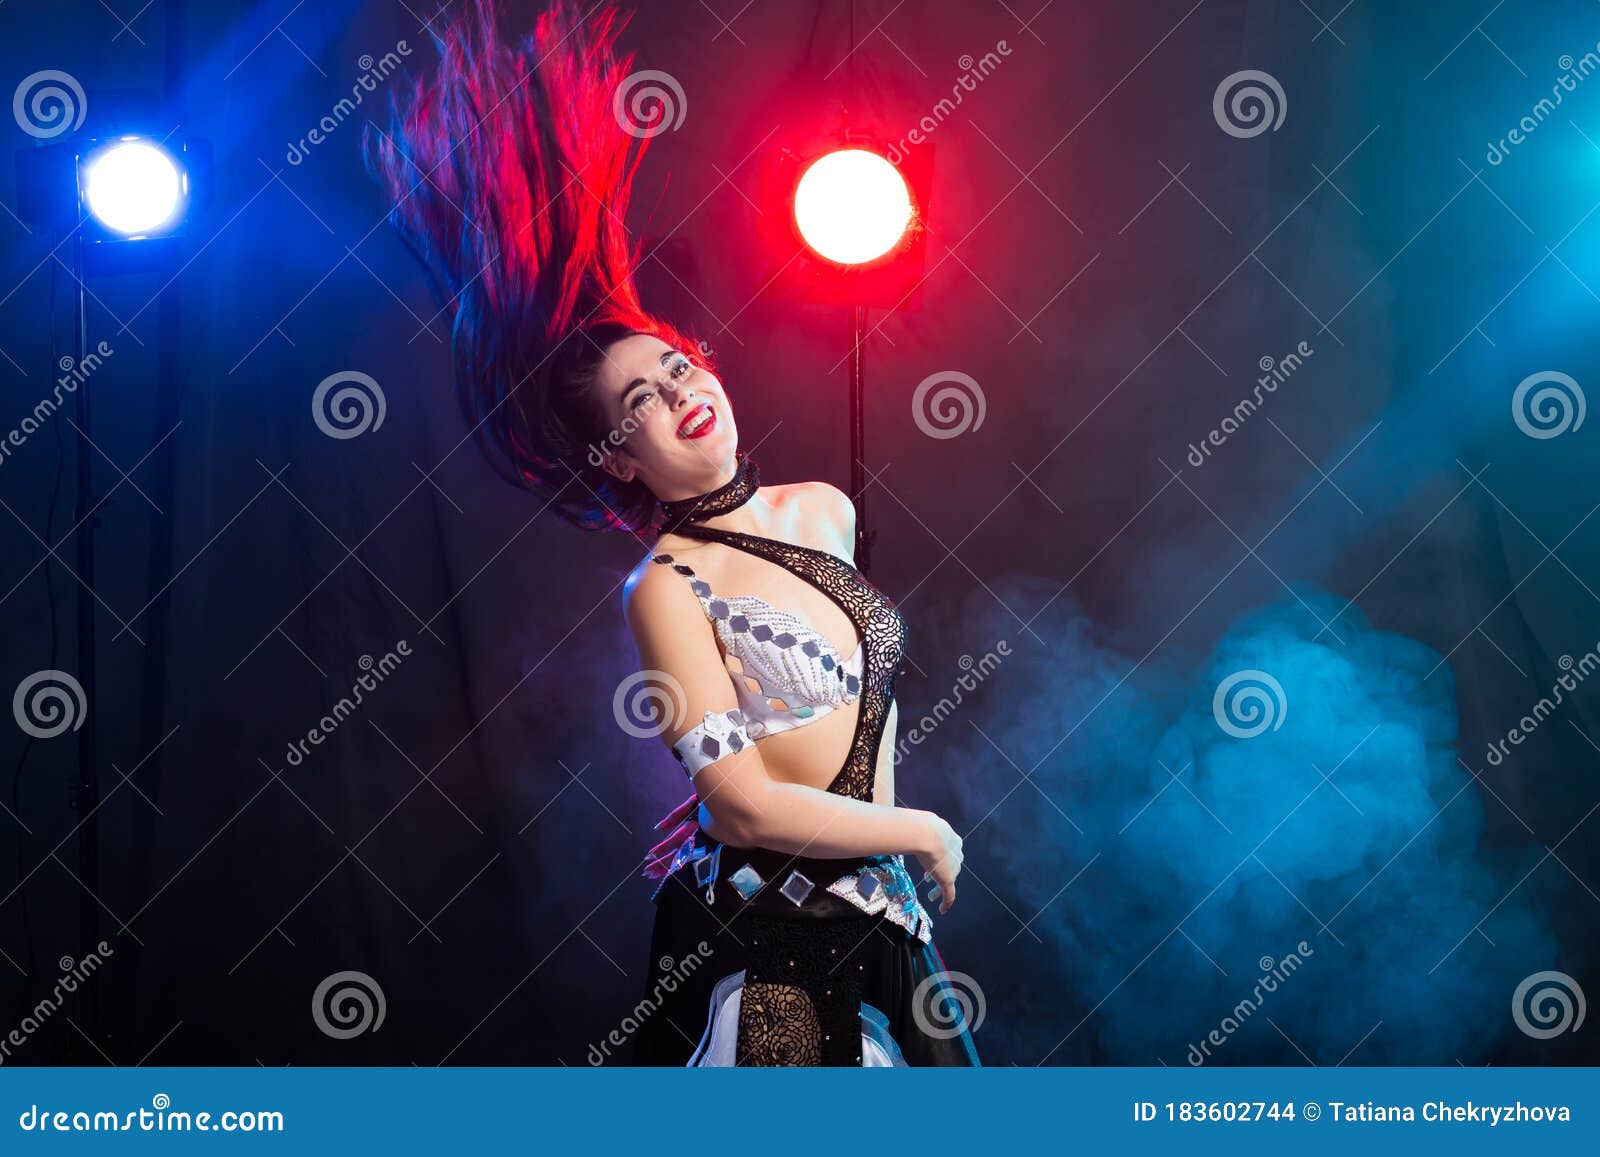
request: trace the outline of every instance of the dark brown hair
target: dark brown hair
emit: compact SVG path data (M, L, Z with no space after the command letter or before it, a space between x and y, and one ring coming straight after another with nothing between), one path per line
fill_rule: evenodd
M667 323L644 312L632 278L638 259L623 222L646 137L627 132L612 108L633 61L615 54L615 40L627 19L609 8L585 20L567 0L554 0L520 44L501 41L495 0L470 0L434 32L440 64L393 102L390 132L365 131L367 167L396 202L389 218L423 262L453 318L454 389L479 446L504 478L534 491L565 519L585 529L642 530L655 518L657 499L642 482L621 483L600 467L590 449L607 441L606 408L593 390L596 374L609 344L632 334L653 334L700 362L704 354Z

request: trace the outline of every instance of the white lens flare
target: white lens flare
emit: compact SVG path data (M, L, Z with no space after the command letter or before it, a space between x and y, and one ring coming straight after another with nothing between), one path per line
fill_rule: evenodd
M109 230L127 236L147 234L168 224L179 212L185 197L183 174L170 154L145 141L132 140L113 144L91 160L84 175L85 196L88 208L93 217Z
M813 163L802 176L795 194L795 222L808 245L827 259L846 265L864 264L884 255L897 245L912 221L913 207L909 190L899 170L881 155L862 149L846 149L825 155Z

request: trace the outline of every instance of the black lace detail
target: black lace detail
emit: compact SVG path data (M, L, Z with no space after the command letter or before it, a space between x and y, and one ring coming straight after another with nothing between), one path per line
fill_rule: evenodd
M679 533L683 524L698 522L735 510L754 497L760 486L759 470L755 461L746 451L735 451L736 464L734 474L728 482L711 491L684 499L661 502L662 521L661 533Z
M822 1063L822 1033L815 1006L807 989L794 985L766 982L755 983L747 980L742 993L735 1064L740 1067L820 1067Z
M746 533L691 524L676 531L681 536L722 543L769 560L825 593L849 618L864 642L862 685L857 723L845 762L826 790L857 799L871 801L879 751L897 680L905 662L906 626L894 603L852 565L828 552Z
M865 982L866 943L876 922L873 918L815 921L799 921L746 913L741 930L748 936L748 961L740 1009L735 1063L739 1066L859 1066L862 1062L861 1000Z

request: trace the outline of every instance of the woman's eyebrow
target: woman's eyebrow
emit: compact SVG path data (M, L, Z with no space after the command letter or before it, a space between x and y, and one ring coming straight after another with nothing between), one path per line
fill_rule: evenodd
M637 387L648 384L646 378L640 377L634 379L625 386L621 396L625 403L628 395ZM671 359L677 356L678 351L669 349L660 356L659 363L664 369Z

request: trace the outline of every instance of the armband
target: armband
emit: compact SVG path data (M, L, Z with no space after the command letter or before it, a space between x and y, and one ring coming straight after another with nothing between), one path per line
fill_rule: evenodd
M747 733L744 716L741 710L735 708L722 712L706 711L702 722L686 733L672 745L673 753L691 781L703 768L729 754L741 751L752 742Z

